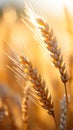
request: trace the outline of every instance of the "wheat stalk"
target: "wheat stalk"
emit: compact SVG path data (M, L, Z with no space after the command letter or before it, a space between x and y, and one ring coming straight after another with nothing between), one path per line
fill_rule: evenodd
M41 77L40 75L37 75L37 70L35 69L33 69L31 62L26 59L27 58L21 57L20 58L20 64L21 62L24 67L24 72L26 68L27 70L27 74L29 78L29 79L33 85L34 89L35 89L37 94L40 98L40 102L43 103L42 107L47 110L48 110L48 113L54 117L55 117L54 112L54 103L53 103L51 95L48 97L48 89L45 89L46 87L45 81L42 82Z
M69 42L70 46L70 50L69 63L69 85L68 83L69 88L70 88L72 84L73 74L73 34L72 25L69 12L68 11L67 7L64 7L64 10L66 22L66 29L69 35L68 38L69 36L69 40L70 44Z
M51 52L50 56L51 56L53 60L53 64L54 64L57 69L58 67L61 77L61 79L64 84L65 91L66 97L66 101L68 105L68 97L66 83L68 82L69 78L66 70L66 66L64 62L63 61L63 55L61 53L61 49L58 47L57 40L53 34L53 30L50 30L48 24L44 22L41 18L37 18L36 20L39 26L39 28L43 37L44 37L44 43L46 43L46 45L47 49Z

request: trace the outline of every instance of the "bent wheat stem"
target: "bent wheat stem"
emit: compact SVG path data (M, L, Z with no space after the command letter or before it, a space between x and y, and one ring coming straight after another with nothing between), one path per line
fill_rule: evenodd
M66 98L67 108L68 106L68 95L67 91L66 84L64 84L65 92Z

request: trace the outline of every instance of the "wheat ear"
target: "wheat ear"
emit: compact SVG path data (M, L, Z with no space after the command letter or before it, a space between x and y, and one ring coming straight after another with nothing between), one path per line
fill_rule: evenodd
M24 123L28 123L28 87L24 92L24 97L22 103L22 118L24 122Z
M61 101L60 105L61 107L61 111L60 124L60 130L66 130L67 118L67 106L66 101L66 97L65 95Z
M39 28L41 31L41 33L44 38L44 42L46 43L47 49L51 52L50 56L51 56L53 60L53 64L54 64L56 68L58 68L60 73L62 82L64 83L65 89L66 99L68 105L68 98L67 94L68 96L67 91L66 84L69 79L66 69L66 66L64 62L63 64L63 55L61 55L61 50L62 49L58 48L57 40L53 34L53 33L52 29L50 32L48 24L44 22L41 18L37 18L36 20L39 26Z
M53 103L51 95L48 97L48 89L45 89L46 85L44 80L43 82L41 79L41 76L39 75L37 75L37 70L35 69L33 69L31 62L26 59L27 58L21 57L20 56L20 61L24 67L24 71L26 68L28 70L27 74L29 78L29 79L33 85L33 87L36 91L36 94L40 97L40 101L43 105L41 106L45 109L49 111L47 112L54 117L55 117L54 112L54 103Z
M14 92L10 91L12 90L10 89L4 85L2 84L0 84L0 97L4 105L5 104L7 106L7 110L9 118L10 118L11 125L14 126L15 129L21 130L23 127L22 123L21 108L21 104L20 97L17 95L12 93Z
M0 109L0 122L3 121L4 117L5 117L5 109L6 108L2 107Z

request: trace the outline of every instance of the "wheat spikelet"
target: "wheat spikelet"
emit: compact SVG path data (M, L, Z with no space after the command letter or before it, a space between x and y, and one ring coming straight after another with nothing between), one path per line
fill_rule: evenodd
M66 66L64 62L63 64L63 55L61 55L61 50L62 49L58 48L57 40L53 34L53 30L50 31L49 28L48 24L44 22L41 18L37 18L36 20L38 24L41 31L42 35L44 38L44 42L46 43L47 47L47 49L52 53L50 54L53 60L53 64L56 65L54 66L58 68L61 75L61 79L64 84L68 81L69 77L68 79L68 76L66 69Z
M43 105L41 106L45 109L49 111L47 112L54 117L55 117L54 112L54 103L53 103L51 95L48 97L48 89L45 89L46 85L44 80L42 83L41 76L39 75L37 75L37 71L35 68L34 70L30 61L23 57L20 57L20 63L23 64L21 65L25 67L23 68L25 73L25 69L27 69L27 74L29 78L29 79L33 85L33 87L36 91L36 94L40 97L40 101Z

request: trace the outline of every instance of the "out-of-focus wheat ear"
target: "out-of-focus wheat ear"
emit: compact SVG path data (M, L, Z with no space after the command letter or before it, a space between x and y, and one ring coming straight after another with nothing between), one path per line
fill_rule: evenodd
M8 111L7 107L3 102L1 97L0 99L0 122L2 122L6 116L7 118L8 116Z
M60 123L60 130L66 130L66 126L67 122L66 123L67 119L67 109L66 98L65 95L61 101L60 106L61 106L61 110Z
M21 57L20 58L20 63L24 66L23 70L24 68L24 72L25 74L25 69L29 70L28 71L27 74L29 78L29 79L33 85L33 87L36 92L36 93L40 98L39 99L42 104L43 108L44 108L49 111L47 112L54 117L55 117L54 112L54 103L53 103L51 95L49 97L48 94L48 89L46 89L46 85L45 81L43 81L41 80L41 76L37 74L37 72L36 68L33 68L31 62L26 59L27 58Z
M10 88L5 86L6 85L0 84L0 98L1 98L3 103L7 106L8 114L12 127L13 125L15 129L21 130L23 127L22 121L21 110L21 100L19 96L13 93L13 90L12 92Z
M51 53L50 56L51 56L53 60L53 64L54 64L56 68L58 68L60 73L62 82L64 83L66 96L67 104L68 102L67 92L66 85L67 81L68 83L69 78L66 70L66 66L64 62L63 61L63 55L61 54L61 50L58 46L57 40L53 33L53 30L49 29L49 27L47 23L46 22L45 23L43 19L39 18L36 19L36 20L39 26L39 28L41 32L41 34L44 39L44 43L45 43L47 48L50 52Z
M22 116L23 122L27 124L28 122L28 88L26 91L25 89L24 96L22 103Z
M66 130L67 126L67 108L66 97L65 95L61 101L60 106L61 106L61 110L60 123L60 130ZM68 100L70 103L70 97L68 95Z
M4 107L1 107L0 110L0 122L3 121L3 120L5 116L5 111Z

